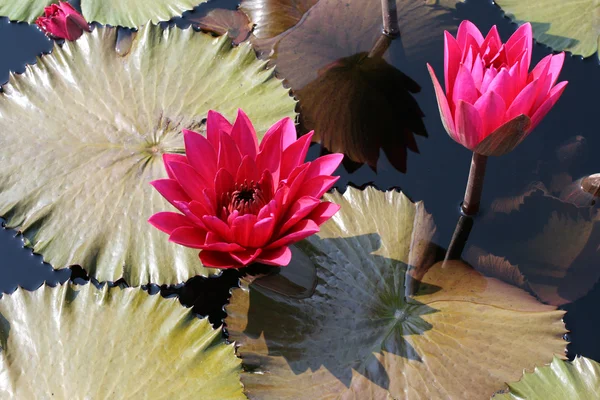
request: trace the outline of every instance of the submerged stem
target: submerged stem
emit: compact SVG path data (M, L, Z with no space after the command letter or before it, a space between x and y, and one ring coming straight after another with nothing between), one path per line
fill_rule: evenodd
M395 37L399 36L400 32L398 22L397 12L396 5L396 0L381 0L384 31L385 34L391 37Z
M475 152L473 154L469 176L462 208L463 213L468 216L472 216L478 213L482 194L487 161L487 157Z

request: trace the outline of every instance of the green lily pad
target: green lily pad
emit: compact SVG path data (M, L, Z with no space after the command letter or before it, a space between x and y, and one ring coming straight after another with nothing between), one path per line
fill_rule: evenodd
M53 288L44 286L32 293L21 289L0 299L0 398L5 399L130 399L135 398L172 399L245 400L239 377L241 361L235 356L233 345L224 344L220 329L214 330L207 319L199 319L189 310L181 307L177 299L165 299L158 295L151 296L140 289L98 288L90 284L79 286L70 284Z
M189 10L208 0L85 0L81 0L82 14L88 22L97 22L104 24L134 28L151 21L155 23L169 20L174 17L179 16L185 11ZM0 15L6 16L11 20L23 21L31 23L35 21L37 17L43 14L45 7L53 3L58 3L59 0L0 0Z
M587 57L597 52L600 39L600 20L598 16L600 5L596 0L586 0L575 2L560 0L539 0L533 1L511 0L496 0L495 2L505 11L506 15L518 24L522 24L526 22L531 22L535 39L557 51L569 51L576 55Z
M510 392L494 395L493 400L520 400L524 399L531 400L588 400L600 398L600 364L590 359L583 357L577 357L571 362L555 358L550 365L536 368L533 373L525 373L519 382L508 384Z
M240 346L238 350L246 369L241 378L249 399L271 400L334 399L398 399L403 398L444 399L479 399L488 397L504 386L504 382L518 379L522 370L551 361L554 354L562 354L565 350L563 313L554 307L542 304L523 290L495 279L485 277L460 261L433 264L431 240L436 227L421 203L414 204L399 192L383 193L371 188L362 191L350 188L343 194L326 195L328 200L341 204L341 211L321 227L321 232L298 244L296 250L304 255L291 260L315 267L317 284L308 296L290 296L261 284L243 282L242 287L233 291L226 321L230 338ZM406 274L421 275L419 289L414 296L405 297Z
M31 247L58 270L77 263L99 281L113 281L123 278L132 286L148 283L167 284L180 283L195 275L210 275L219 271L204 269L198 258L198 251L170 243L165 235L148 224L147 220L152 214L172 207L149 185L149 181L166 177L162 159L164 153L183 153L182 129L204 130L204 119L209 109L214 109L233 119L238 107L246 111L259 132L264 132L272 123L286 116L294 116L295 102L263 62L257 60L249 43L233 48L229 37L215 38L208 34L176 29L164 30L149 24L136 34L122 57L115 50L116 28L99 28L75 41L55 47L52 54L42 57L22 75L13 75L0 96L0 159L4 162L0 174L0 213L7 221L7 226L23 232Z
M31 23L35 21L38 17L42 15L45 7L53 3L58 3L58 0L32 0L28 1L10 0L0 0L0 16L7 16L10 20L23 21Z

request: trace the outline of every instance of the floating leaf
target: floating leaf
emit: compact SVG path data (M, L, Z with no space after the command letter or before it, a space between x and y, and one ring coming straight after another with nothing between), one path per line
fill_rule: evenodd
M104 24L134 28L151 21L155 23L162 21L167 21L176 16L180 16L184 12L208 0L153 0L149 2L145 0L81 0L82 14L88 22L97 22ZM0 0L0 15L6 16L11 20L34 22L38 16L42 15L45 7L53 3L58 3L59 0Z
M258 285L245 283L233 292L226 322L231 339L240 346L238 350L247 371L241 375L246 393L251 399L388 399L411 398L436 399L479 399L490 396L503 387L505 381L516 380L523 369L551 361L554 353L563 354L566 344L561 336L566 332L561 319L563 312L542 304L522 290L491 278L486 278L461 262L439 263L430 268L431 240L434 230L433 222L421 203L413 204L403 194L396 192L383 193L371 188L362 191L350 188L344 195L328 195L328 199L342 205L341 211L322 227L321 232L300 243L297 248L315 265L318 284L310 297L300 299L278 293ZM408 267L426 270L416 296L405 301L405 277Z
M222 35L226 34L232 39L235 44L239 44L248 38L253 26L246 14L238 10L214 9L209 12L205 15L201 17L196 16L187 18L187 20L204 31L212 32L218 35Z
M78 286L70 284L54 288L43 286L32 293L19 289L11 295L5 295L0 301L0 398L5 399L103 399L160 398L228 400L245 399L239 378L240 360L235 356L233 345L226 345L223 341L220 329L214 330L207 319L199 319L180 305L177 299L165 299L158 295L151 296L139 289L97 288L92 285Z
M550 365L535 368L534 373L525 373L519 382L509 384L510 390L506 393L494 395L493 400L519 400L523 399L532 400L588 400L600 398L600 364L590 359L583 357L577 357L571 362L555 358Z
M252 34L258 39L270 39L277 36L291 28L299 22L303 16L318 0L243 0L240 5L240 10L247 14L250 19L256 27Z
M538 297L544 301L554 305L561 305L577 300L589 292L600 277L600 270L598 266L600 259L600 215L593 207L579 207L538 191L534 191L522 197L522 203L517 210L508 213L500 212L490 214L475 225L468 243L476 250L467 249L464 259L476 266L483 255L504 257L508 263L515 265Z
M296 26L278 37L272 61L279 75L289 83L301 105L301 121L306 130L316 130L315 140L331 152L343 152L353 161L368 164L375 169L382 149L395 169L406 172L407 148L418 153L418 147L414 135L427 136L423 121L423 114L412 94L420 91L419 84L382 58L389 46L382 34L381 2L377 0L350 2L343 0L321 0L310 9ZM443 30L455 28L456 23L452 16L452 8L456 2L444 1L440 4L399 0L397 4L402 33L397 46L401 46L411 63L418 63L421 57L430 49L443 47Z
M170 208L168 204L148 183L166 176L161 154L183 151L182 129L204 130L203 120L209 109L216 109L232 120L238 107L244 108L260 133L282 117L294 115L295 102L281 84L254 54L248 43L232 49L230 40L188 30L171 29L163 31L158 27L148 24L137 33L125 57L115 53L116 28L100 28L74 42L55 47L52 54L41 58L22 75L13 77L0 96L0 159L4 162L0 174L0 215L7 217L7 226L23 231L31 246L57 269L79 264L99 281L114 281L123 277L132 286L146 283L169 284L179 283L197 274L206 275L219 272L203 268L198 258L198 252L169 242L167 237L146 222L153 213Z
M569 51L576 55L587 57L597 52L599 40L600 22L598 18L600 7L596 0L586 0L575 2L560 0L538 0L534 1L512 0L494 0L503 9L508 17L519 24L531 22L535 39L557 51Z
M0 0L0 16L7 16L10 20L25 21L30 23L35 21L38 17L42 15L45 7L58 2L58 0L30 0L26 1L16 0Z
M317 78L295 93L302 102L301 120L306 129L315 129L314 140L320 143L331 152L342 152L353 161L367 164L376 169L381 150L385 153L391 164L402 173L407 171L407 148L418 153L418 145L413 135L428 136L423 121L424 115L412 94L420 91L420 86L409 77L378 56L372 57L369 53L365 52L338 60L320 70ZM333 113L337 118L330 118Z

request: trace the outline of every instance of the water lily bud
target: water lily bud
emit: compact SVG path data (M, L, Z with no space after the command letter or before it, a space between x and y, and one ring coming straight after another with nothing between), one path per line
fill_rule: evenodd
M37 18L36 23L44 33L53 38L58 39L65 39L71 41L78 39L83 33L83 31L90 31L89 25L82 15L77 12L68 2L59 2L59 4L53 4L44 8L44 15Z
M564 61L564 53L546 56L529 72L533 44L532 29L529 23L523 25L503 44L500 38L496 26L493 26L485 38L475 25L468 21L463 21L459 27L456 38L445 31L444 71L445 93L436 77L432 67L427 65L433 81L441 116L445 129L452 139L469 149L484 156L498 156L512 151L539 123L559 99L567 82L556 83Z

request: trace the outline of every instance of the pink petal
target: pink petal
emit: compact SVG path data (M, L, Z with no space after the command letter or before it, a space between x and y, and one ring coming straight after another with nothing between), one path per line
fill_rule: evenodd
M286 118L281 128L282 134L282 149L285 150L291 145L298 139L296 129L294 122L290 118Z
M197 217L201 219L204 215L214 215L216 210L215 210L213 205L208 200L208 196L204 196L204 198L192 201L188 204L189 210Z
M320 203L306 218L312 220L319 226L329 220L332 216L340 210L341 206L337 204L330 202L325 201Z
M478 99L474 106L477 110L481 118L482 126L482 131L479 133L483 136L482 139L486 137L501 125L505 120L506 106L501 96L492 91L487 91L482 97Z
M458 73L459 68L462 55L461 49L453 36L448 32L444 30L444 71L446 95L451 98L452 90L454 86L454 82ZM427 64L433 79L434 74L432 68Z
M188 164L188 161L186 156L185 155L177 154L165 153L167 154L163 154L163 162L164 166L169 178L174 179L175 179L175 177L169 165L169 163L174 162L178 162L186 164Z
M244 251L245 249L237 244L233 243L223 242L221 237L212 232L208 232L206 236L205 244L200 248L203 250L208 250L225 252Z
M215 179L215 190L218 197L224 194L233 192L235 188L235 181L231 174L225 169L221 168L217 173Z
M455 140L457 140L455 136L455 127L451 111L446 97L443 92L432 67L428 63L427 65L430 75L433 82L438 105L439 110L442 122L445 129L448 134Z
M305 182L305 178L307 171L310 166L310 163L306 163L299 166L293 170L289 177L287 181L287 185L288 189L285 190L285 196L282 200L282 204L286 204L289 202L288 199L294 199L298 197L297 194ZM280 185L276 193L276 199L283 191Z
M532 28L530 23L526 23L519 27L506 43L506 48L509 54L520 54L521 50L525 49L527 52L526 65L528 70L530 65L532 52L533 48L533 37Z
M496 54L502 45L502 42L496 26L495 24L490 30L486 36L481 46L481 53L485 54L487 52L491 53Z
M290 229L286 235L268 245L265 249L272 249L280 247L286 246L304 239L313 234L319 232L319 228L317 224L311 220L302 220L291 229Z
M262 249L250 249L238 252L233 252L229 254L235 261L239 263L243 266L245 266L255 261L257 257L262 253Z
M233 139L227 133L221 132L220 135L220 146L218 154L218 169L224 168L233 176L235 176L241 162L241 155L237 146Z
M258 221L254 226L252 235L250 237L250 247L257 248L265 246L270 239L273 233L276 221L274 217L268 217Z
M235 180L237 182L242 183L246 181L249 182L258 182L260 178L260 171L257 166L253 158L252 159L249 155L245 155L242 160L238 169Z
M485 71L484 75L480 89L480 93L484 93L487 92L489 84L490 84L497 75L498 71L494 68L490 68Z
M245 214L234 219L231 224L231 228L234 236L234 241L244 247L250 247L251 241L251 236L253 233L253 228L257 221L257 216L252 214Z
M472 46L470 46L469 45L467 53L466 51L466 56L463 61L462 64L469 72L472 70L474 59L475 58L474 51Z
M277 200L273 199L268 203L259 211L258 215L258 219L260 220L265 219L269 217L274 217L276 220L279 214L279 206Z
M239 268L243 266L240 264L231 257L229 253L225 252L212 251L208 250L201 251L199 256L203 266L207 267L224 269L235 268Z
M506 113L505 121L511 120L517 116L523 114L529 116L533 104L536 97L538 81L533 81L526 86L517 96L509 108Z
M218 154L220 141L220 133L223 132L230 134L232 129L232 126L226 118L221 114L215 111L211 110L208 112L206 125L207 139L211 143L217 154Z
M190 165L201 175L211 180L215 175L217 170L217 156L213 147L207 139L198 133L184 129L183 132L187 159Z
M231 131L231 136L237 145L242 156L248 155L255 161L258 150L258 144L255 130L247 115L240 109L238 109L238 114Z
M460 65L459 70L455 83L452 96L453 103L455 107L459 100L461 100L470 104L474 104L478 97L478 92L475 86L473 78L469 70L467 70L464 66Z
M275 192L275 187L273 177L269 170L265 170L262 174L260 181L259 179L259 184L261 189L267 196L267 198L271 198Z
M551 90L548 98L535 112L531 118L530 132L537 126L558 100L562 94L568 81L563 81L558 84Z
M481 58L481 54L478 54L474 62L473 67L471 70L471 74L476 87L479 91L483 79L484 71L484 64Z
M169 241L188 247L193 248L201 248L204 244L207 233L197 228L189 227L181 227L174 230L169 237Z
M459 139L459 143L471 150L473 150L482 139L483 124L478 111L474 106L463 101L458 102L456 114L456 124L457 136Z
M502 69L494 79L492 80L487 89L486 92L493 91L500 95L503 99L505 104L508 106L512 104L515 94L513 94L513 87L509 73L506 69Z
M300 198L287 210L286 215L283 219L284 223L277 232L279 236L286 233L290 229L297 223L308 215L320 204L321 204L320 200L309 196L305 196Z
M280 179L287 179L293 169L304 162L314 133L314 131L311 131L301 137L284 150L281 162Z
M534 113L542 104L546 100L551 89L551 75L548 73L550 68L551 54L541 60L530 74L528 79L538 82L536 94L534 102L531 108L531 113Z
M323 195L327 191L332 188L339 178L338 176L319 176L306 181L297 193L295 197L301 197L308 196L320 199Z
M564 51L560 53L552 56L550 62L549 70L548 72L551 76L551 86L553 86L556 82L563 66L565 55Z
M292 256L291 250L287 247L280 247L280 248L264 251L262 253L255 261L263 264L277 266L286 266L290 263Z
M208 181L203 177L197 173L195 169L188 164L177 162L170 162L169 165L177 181L188 195L193 199L200 198L204 196L203 192L205 188L210 187L213 185L212 181Z
M148 222L158 229L165 233L170 234L176 229L182 227L192 227L194 226L185 216L178 213L170 212L160 212L153 215L149 218Z
M266 134L261 143L261 149L258 154L256 160L256 166L259 172L261 173L266 170L271 172L275 181L279 181L281 163L282 149L282 130L278 129ZM279 122L283 125L283 120Z
M484 40L483 36L477 27L471 22L467 20L463 20L459 26L457 34L457 41L460 48L464 50L466 49L465 45L467 41L469 35L473 37L478 45L482 44Z
M232 231L228 224L223 221L215 216L210 215L206 215L202 217L202 221L203 221L208 230L213 232L217 235L222 238L227 242L234 242L234 236Z
M176 201L183 201L188 202L192 200L187 194L181 187L177 181L172 179L161 179L150 182L151 185L167 200L174 206Z
M206 228L200 217L201 217L201 215L199 216L194 213L190 208L189 204L192 204L190 203L182 202L178 202L177 205L179 210L185 214L189 221L193 223L191 226L195 226L200 228L204 230L206 230Z
M326 175L331 175L338 168L341 163L343 159L344 155L340 153L332 153L318 158L311 162L311 164L307 172L305 179L310 179L317 176Z
M514 65L518 61L520 61L524 54L528 57L527 50L524 46L527 37L521 37L511 48L507 45L505 46L506 50L508 65L510 66ZM525 62L527 62L528 58L525 58Z
M293 120L287 117L280 120L270 127L265 134L261 143L260 148L262 151L264 144L265 140L274 135L281 136L282 150L284 150L296 141L297 139L296 129Z

